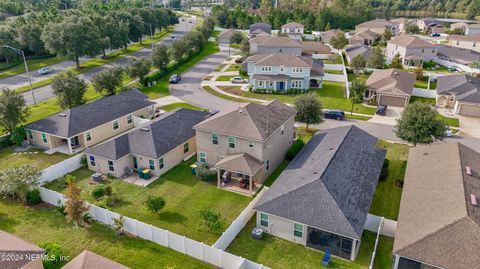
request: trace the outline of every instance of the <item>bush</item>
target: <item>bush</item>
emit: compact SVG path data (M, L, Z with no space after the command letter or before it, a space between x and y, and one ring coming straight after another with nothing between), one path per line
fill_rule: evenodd
M214 169L208 169L206 165L202 163L199 163L197 166L195 175L196 175L197 178L203 181L214 181L216 177L217 173L218 172Z
M63 252L60 246L60 245L52 243L41 243L43 244L38 245L46 251L45 255L48 257L46 259L42 259L43 263L43 267L46 269L57 269L61 268L61 256L63 256Z
M0 150L11 146L14 145L16 144L12 142L11 137L10 135L5 135L0 137Z
M221 220L221 217L220 213L219 213L214 210L210 208L207 208L200 211L200 217L202 221L202 224L209 230L213 232L221 232L223 227L223 224Z
M147 207L148 210L153 213L157 213L164 207L166 203L164 199L162 197L158 196L159 197L154 197L148 196L148 197L145 203Z
M40 195L40 191L37 189L35 189L33 190L27 194L27 200L26 198L27 204L28 205L36 205L42 202L41 196Z
M105 185L101 184L101 185L94 186L96 187L92 190L91 194L94 198L98 200L99 199L104 196L106 192L106 188Z
M10 136L10 141L11 139L12 144L16 144L16 146L20 147L22 143L26 138L26 133L24 128L22 127L16 127L12 132Z
M293 160L293 159L300 151L304 146L304 141L300 139L297 139L297 140L288 150L285 157L288 160Z
M427 61L429 62L423 62L423 68L428 69L434 68L437 65L436 62L432 61Z
M385 159L383 164L382 169L381 171L379 180L382 181L386 181L388 176L389 159Z

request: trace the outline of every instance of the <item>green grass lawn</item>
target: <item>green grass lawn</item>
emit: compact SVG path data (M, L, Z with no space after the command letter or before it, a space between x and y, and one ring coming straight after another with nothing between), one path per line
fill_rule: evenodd
M379 141L378 145L379 147L387 150L386 160L387 158L389 160L388 173L385 181L379 180L369 213L388 218L388 219L397 220L399 209L402 189L396 186L394 181L399 180L403 181L405 173L406 163L408 158L409 146L406 145L390 143L385 141Z
M217 66L214 71L216 72L220 72L227 64L222 64L218 66Z
M238 98L237 98L220 93L215 90L209 86L203 86L202 89L211 94L220 98L221 98L235 102L244 103L249 102L249 101L244 99Z
M439 114L438 117L439 119L443 120L446 125L453 127L459 127L459 119L457 118L446 117L442 115Z
M191 67L196 64L204 58L209 55L219 52L218 44L211 42L207 42L205 48L198 54L182 65L171 72L165 75L163 79L157 81L157 85L150 87L143 88L142 91L146 94L152 99L158 98L160 97L169 95L169 85L168 81L169 77L173 74L180 74L182 73Z
M284 268L308 269L313 268L321 268L321 262L325 253L307 248L305 246L288 241L267 234L260 240L252 239L250 232L255 226L255 215L226 250L229 252L241 256L271 268L281 269ZM358 255L356 261L352 262L332 256L332 259L329 268L338 268L367 269L369 265L375 242L376 237L375 233L364 231ZM375 261L375 268L387 269L391 267L392 257L391 253L393 248L393 239L387 237L381 236L377 250L378 255Z
M33 71L49 65L57 64L58 63L66 60L65 58L59 57L53 56L55 57L38 58L32 59L28 59L27 57L27 62L30 73L31 72ZM11 68L0 71L0 79L11 76L21 74L25 72L25 66L22 59L21 63Z
M343 71L341 70L325 70L324 69L325 73L334 74L343 75Z
M212 208L221 214L225 230L252 199L249 197L223 190L216 187L216 182L210 183L202 182L192 175L190 165L195 162L195 157L182 163L173 168L147 187L142 187L118 180L114 180L109 183L122 198L122 202L115 206L111 210L153 225L208 244L212 244L220 237L221 233L209 231L201 225L199 211L208 207ZM90 202L96 202L91 193L93 186L89 184L92 172L85 167L72 173L82 190L82 198ZM143 204L149 195L164 197L166 205L159 214L150 213ZM57 191L64 192L66 185L64 179L59 179L44 186Z
M419 88L428 89L428 81L416 80L414 87ZM436 81L431 81L430 84L430 89L436 89Z
M61 154L62 153L46 154L42 152L44 151L37 149L31 149L26 152L36 152L36 154L18 154L14 154L14 147L9 147L4 149L0 150L0 170L3 169L22 165L29 164L35 167L40 170L44 169L52 165L60 162L70 157L69 155Z
M357 79L361 79L366 81L368 79L369 75L361 74L356 75L352 73L347 73L348 81L353 81Z
M160 109L167 111L167 112L172 111L179 108L186 108L196 110L205 110L201 108L191 104L182 102L177 102L179 103L174 103L160 107Z
M219 76L217 79L217 81L230 81L231 78L239 76L237 75L227 75L225 76Z
M64 254L72 259L86 249L113 260L132 268L209 268L213 267L176 251L145 240L130 236L116 237L114 232L106 226L96 223L87 228L76 228L72 223L68 223L65 217L52 207L43 207L31 208L22 206L16 202L0 198L0 229L12 234L22 239L37 245L43 243L55 243L60 245Z
M436 100L433 98L420 97L416 96L411 96L410 99L410 103L420 102L425 103L427 103L433 106L436 104Z
M345 115L346 118L349 119L365 121L370 120L372 117L367 116L359 115L352 114L352 115L348 112L346 112Z
M241 67L241 65L239 64L233 64L225 71L240 71Z

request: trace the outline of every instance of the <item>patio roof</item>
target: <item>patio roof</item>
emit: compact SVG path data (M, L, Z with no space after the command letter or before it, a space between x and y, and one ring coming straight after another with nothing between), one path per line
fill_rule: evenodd
M248 154L244 153L239 153L241 154L236 154L230 155L221 160L215 164L215 168L227 170L228 171L240 173L253 176L260 170L263 165L263 163L252 156Z
M424 59L420 56L416 55L411 54L413 55L409 55L404 58L407 60L422 60Z
M281 75L271 75L255 74L253 77L254 79L259 80L288 80L289 78L289 76L280 74Z

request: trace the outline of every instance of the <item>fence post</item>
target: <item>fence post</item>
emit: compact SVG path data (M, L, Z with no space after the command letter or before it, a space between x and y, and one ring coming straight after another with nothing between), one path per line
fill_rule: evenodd
M201 244L201 248L200 255L202 261L205 261L204 254L204 249L205 245L202 241L200 244Z
M134 230L135 233L133 234L136 236L138 236L138 231L137 224L138 222L135 218L134 221L134 225L135 223L134 228L135 232Z
M182 245L182 253L185 254L186 254L186 238L187 237L183 236Z
M149 241L155 242L154 233L153 227L151 224L149 225L150 227L151 240Z

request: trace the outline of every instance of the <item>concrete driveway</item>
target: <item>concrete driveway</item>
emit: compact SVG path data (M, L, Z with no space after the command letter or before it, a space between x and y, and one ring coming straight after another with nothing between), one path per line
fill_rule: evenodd
M480 117L475 117L463 116L459 115L458 118L459 118L460 128L465 136L471 137L474 138L480 138Z
M369 121L369 122L382 124L391 125L393 125L392 126L396 124L396 120L400 118L403 111L403 108L397 107L387 107L387 112L385 116L376 115L376 113Z

